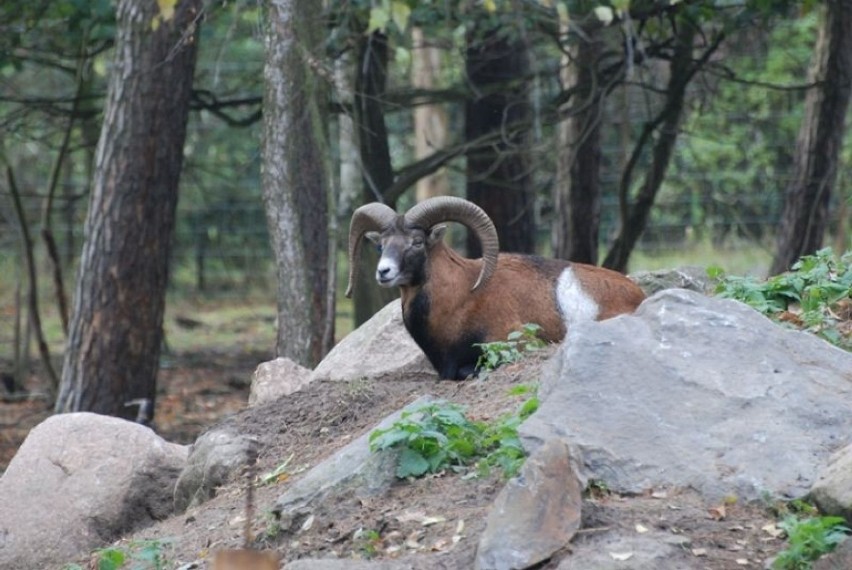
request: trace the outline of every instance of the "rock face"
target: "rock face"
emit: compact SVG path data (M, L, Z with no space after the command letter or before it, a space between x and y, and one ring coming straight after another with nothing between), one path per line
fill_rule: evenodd
M253 373L248 404L251 407L263 404L291 394L299 390L311 381L311 371L294 362L288 358L278 358L272 361L261 363Z
M731 494L747 499L757 498L764 490L779 495L804 496L816 478L818 467L826 462L830 453L848 444L852 430L852 356L806 333L785 330L743 304L682 290L668 290L647 299L634 315L575 326L543 375L540 395L542 402L539 411L520 427L524 443L531 449L554 437L564 438L582 463L581 477L599 479L618 492L639 492L659 485L693 487L712 499Z
M175 481L186 460L187 448L166 442L148 428L124 420L88 413L74 413L50 417L31 431L0 480L0 568L44 568L70 560L127 532L166 517L172 512L172 497Z
M213 497L217 488L227 482L246 465L249 458L255 456L257 449L257 441L250 437L236 432L229 427L220 427L211 430L201 435L191 447L186 465L180 474L176 484L174 495L175 511L181 512L192 506L199 504Z
M396 379L407 378L427 379L433 378L437 379L437 374L424 354L409 335L403 324L400 300L395 300L387 305L369 320L338 343L313 372L311 380L319 378L344 381L366 378Z
M822 512L831 515L842 516L852 524L852 444L834 455L825 469L820 473L816 482L811 490L810 495Z
M525 463L519 476L509 481L498 496L488 516L486 528L480 540L475 567L479 570L523 570L550 558L556 552L566 547L580 526L582 494L578 479L571 465L568 447L562 440L553 439L541 446Z

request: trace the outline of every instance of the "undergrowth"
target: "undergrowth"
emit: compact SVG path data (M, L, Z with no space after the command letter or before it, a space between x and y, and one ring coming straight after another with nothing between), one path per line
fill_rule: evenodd
M542 349L546 344L539 336L542 328L536 323L526 323L520 330L509 333L506 341L497 341L486 343L478 343L473 345L482 351L475 365L481 376L490 372L502 365L521 361L527 354Z
M447 469L457 472L468 471L471 466L476 466L475 474L487 475L492 468L499 468L506 477L514 476L522 466L525 456L518 434L518 426L539 408L538 397L534 394L523 402L515 413L507 414L491 422L470 420L461 405L445 402L436 402L402 414L401 418L388 428L373 431L369 438L371 450L375 452L387 449L399 449L399 454L396 473L398 478L417 477ZM527 387L517 387L510 394L519 395L534 390Z
M852 351L852 277L852 250L837 258L830 248L825 248L813 255L805 256L793 265L791 271L760 281L750 277L727 276L720 267L707 268L711 278L717 279L716 294L721 297L734 299L745 303L775 320L785 322L813 333L841 348Z
M773 570L810 570L812 563L825 554L830 552L852 532L842 517L830 516L800 518L795 515L787 515L777 526L787 534L788 547L779 553L772 565Z

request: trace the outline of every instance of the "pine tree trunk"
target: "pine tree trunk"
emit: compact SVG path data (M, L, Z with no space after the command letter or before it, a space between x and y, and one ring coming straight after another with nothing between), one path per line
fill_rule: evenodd
M76 286L73 311L56 408L57 412L88 411L129 418L135 417L136 409L124 405L134 399L147 399L153 408L159 360L169 260L197 42L199 0L180 1L171 20L152 25L159 13L157 3L140 0L121 0L117 10L116 54L108 91L104 121L98 145L93 185L85 227L85 237Z
M311 66L311 58L321 55L321 20L316 15L316 5L310 0L270 0L267 4L266 49L262 163L262 186L270 237L277 268L278 331L277 336L277 354L311 367L318 363L330 348L329 327L333 326L334 316L327 299L329 277L328 192L329 169L326 136L326 91L316 69Z
M793 176L786 190L785 205L777 237L776 253L770 269L770 274L780 273L788 269L801 256L814 253L821 247L828 221L828 209L837 176L839 155L843 142L845 120L852 90L852 0L829 0L824 3L825 12L815 50L810 80L817 85L808 92L805 103L805 110L797 141Z
M527 134L514 132L518 123L528 119L531 112L521 78L530 66L525 44L500 38L496 32L491 32L474 41L469 37L465 61L467 77L475 92L475 97L466 103L465 140L471 141L489 133L503 130L506 134L499 143L472 150L467 156L467 197L485 210L497 228L501 250L528 253L533 252L535 247L534 201L527 144ZM475 237L468 234L468 254L473 257L480 256L481 249Z
M363 187L362 203L381 201L395 209L395 200L387 200L384 193L393 183L394 179L383 107L387 81L388 49L387 38L378 31L363 38L359 45L355 86L355 114L359 140ZM378 287L372 271L360 271L355 287L353 302L356 328L398 295L397 290ZM361 268L375 268L378 262L378 256L373 247L362 248Z
M419 160L428 157L436 151L446 147L448 139L448 116L446 110L440 104L424 104L415 107L413 113L415 145L415 159ZM412 41L414 45L412 52L412 85L415 89L432 90L438 85L437 77L441 68L441 51L429 45L421 28L415 26L412 30ZM449 194L449 180L445 167L418 180L415 191L418 202L430 198Z
M587 39L581 39L573 57L563 56L563 83L566 88L577 87L577 92L572 98L572 107L581 110L558 125L558 153L556 184L553 195L555 215L552 235L553 257L596 265L598 256L598 241L600 214L600 191L601 140L600 127L602 108L602 88L595 79L600 48L592 30L586 33Z

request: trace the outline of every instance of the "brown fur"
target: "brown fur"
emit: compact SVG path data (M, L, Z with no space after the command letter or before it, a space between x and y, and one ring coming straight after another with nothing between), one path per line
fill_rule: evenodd
M429 255L428 277L423 289L433 300L429 317L429 334L439 342L449 344L464 337L466 332L476 328L485 334L484 342L505 340L510 332L518 330L526 323L536 323L542 327L542 339L553 342L561 341L566 332L563 319L557 307L555 286L561 272L572 265L583 288L600 306L599 320L631 312L645 299L641 289L620 273L597 267L558 260L508 254L499 254L496 272L488 283L473 292L469 291L481 271L482 261L464 258L442 243L437 243ZM401 286L403 310L407 310L419 287Z

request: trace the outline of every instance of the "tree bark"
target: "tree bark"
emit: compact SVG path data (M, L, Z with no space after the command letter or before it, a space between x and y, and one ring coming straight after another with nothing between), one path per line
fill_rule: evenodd
M788 270L792 264L802 256L814 253L821 247L828 221L828 209L837 176L839 157L843 142L845 119L852 91L852 0L829 0L824 3L824 14L815 50L810 80L818 84L806 95L804 114L797 141L793 176L786 190L785 204L777 236L776 251L769 274L776 274Z
M388 134L383 109L387 80L388 52L387 38L379 32L375 32L359 41L354 99L363 186L362 203L380 201L395 209L395 197L388 197L385 191L393 185L394 177L388 142ZM397 296L397 290L377 287L372 271L360 271L355 288L353 302L356 328ZM362 248L362 267L375 268L379 257L373 248Z
M600 214L601 119L603 94L597 78L596 66L600 51L599 41L594 31L589 31L578 41L573 58L563 56L563 83L566 88L576 87L577 106L583 110L559 124L557 132L559 156L557 162L556 183L553 194L555 216L552 235L553 257L591 264L597 264Z
M271 0L266 4L268 20L266 35L265 87L263 109L262 186L270 237L277 267L278 311L277 354L309 367L316 365L330 348L328 327L333 326L334 315L327 300L329 276L329 169L325 128L326 88L310 63L322 50L321 21L314 3L309 0Z
M415 159L420 160L432 155L436 150L444 149L448 140L448 114L441 104L423 104L415 107L413 111L415 146ZM413 48L412 53L412 86L418 90L430 91L436 89L438 76L441 65L441 51L428 44L422 28L416 27L412 29ZM430 198L449 194L449 180L445 167L418 180L415 191L418 202Z
M136 410L125 406L131 400L147 400L153 414L162 332L162 325L170 252L197 43L199 0L181 0L172 18L160 20L157 27L151 24L159 17L157 3L139 0L121 0L118 6L115 58L109 85L102 130L96 154L95 173L86 222L83 247L58 399L55 408L57 412L88 411L128 418L136 417Z
M511 126L529 118L530 108L521 79L529 66L526 46L520 41L511 42L492 31L479 38L468 37L465 63L467 78L473 88L475 97L466 102L465 138L469 142L485 134L504 131L506 135L492 145L474 150L467 154L467 197L485 210L497 228L501 250L528 253L534 252L535 242L534 204L526 133L513 134ZM481 248L476 238L468 233L468 254L475 257L481 255Z

